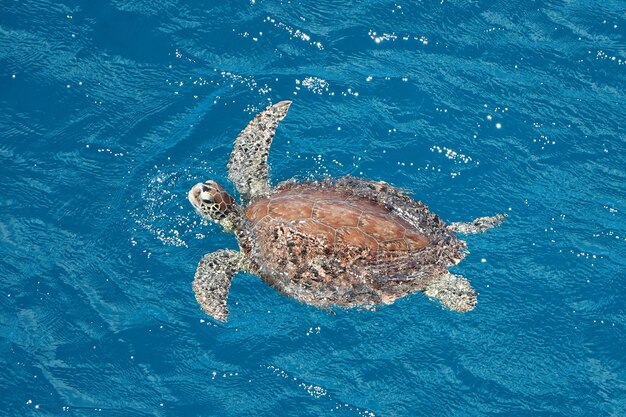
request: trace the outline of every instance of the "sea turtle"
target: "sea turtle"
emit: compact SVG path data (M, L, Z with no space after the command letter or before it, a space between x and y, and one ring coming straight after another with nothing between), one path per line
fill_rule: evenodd
M505 217L499 215L478 218L472 222L446 224L423 204L407 196L406 192L381 181L376 182L349 176L336 179L301 182L290 180L273 188L269 186L267 156L277 125L286 115L292 102L283 100L261 111L237 137L228 165L229 177L241 196L241 206L215 181L202 182L193 186L188 194L189 201L201 215L214 220L237 237L240 250L221 250L205 255L199 263L193 283L196 298L203 310L216 320L226 321L229 313L227 299L232 278L239 270L255 274L281 293L310 305L332 310L332 306L373 308L378 305L389 304L406 295L420 291L454 311L465 312L473 309L476 303L476 292L464 277L448 273L448 267L457 264L467 253L465 242L457 238L455 233L478 233L501 223Z

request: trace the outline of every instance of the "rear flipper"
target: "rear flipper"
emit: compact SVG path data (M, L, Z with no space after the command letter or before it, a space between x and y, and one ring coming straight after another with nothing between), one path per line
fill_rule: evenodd
M437 277L430 281L423 291L430 298L439 300L444 307L457 312L467 312L473 310L477 301L476 291L472 287L468 280L461 276L447 273Z
M470 222L455 222L448 225L449 229L456 233L467 234L474 234L483 232L491 228L498 226L502 224L506 216L502 214L497 214L493 216L481 217L476 219Z
M232 278L241 268L243 255L239 252L230 250L221 250L205 255L199 262L192 286L197 300L203 311L213 318L223 322L227 321L229 312L227 304L227 300Z

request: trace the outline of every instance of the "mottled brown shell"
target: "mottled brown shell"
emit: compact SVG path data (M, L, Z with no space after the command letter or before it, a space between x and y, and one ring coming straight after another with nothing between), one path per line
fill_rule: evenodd
M423 248L429 244L429 239L400 217L394 214L388 209L370 200L354 198L340 191L331 189L288 189L256 201L246 209L245 215L253 229L264 228L271 224L287 222L297 231L303 234L323 240L326 247L338 249L361 248L374 255L379 251L415 251Z
M426 206L403 195L401 191L386 184L345 177L341 179L310 183L289 183L279 186L273 194L253 200L244 212L244 219L238 235L241 247L250 261L250 269L279 291L309 304L320 306L338 305L348 307L389 303L407 294L424 289L432 278L446 272L448 267L463 258L464 243L458 240L435 215L429 212Z

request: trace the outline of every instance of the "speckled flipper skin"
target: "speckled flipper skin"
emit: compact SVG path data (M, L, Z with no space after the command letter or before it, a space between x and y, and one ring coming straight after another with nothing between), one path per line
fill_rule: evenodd
M268 107L257 115L237 137L228 164L229 178L235 185L244 203L249 201L256 196L268 194L270 190L268 179L268 170L267 159L270 146L279 122L285 117L292 101L282 101Z
M433 278L426 287L423 292L430 298L439 300L443 306L453 311L460 312L465 312L473 310L477 301L477 296L475 291L467 279L461 276L448 273L443 274Z
M504 222L506 215L501 214L497 214L493 216L480 217L470 222L455 222L448 225L448 228L456 233L467 234L474 234L481 233L485 231L494 227L498 226Z
M207 254L199 262L192 286L197 300L201 307L207 314L215 319L223 322L227 321L229 312L227 304L227 300L232 278L236 273L242 269L245 259L240 252L229 250L220 250L215 252Z

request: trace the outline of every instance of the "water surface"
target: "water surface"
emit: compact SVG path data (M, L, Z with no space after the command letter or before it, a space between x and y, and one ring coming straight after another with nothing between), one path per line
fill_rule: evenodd
M513 1L244 1L212 2L164 1L4 0L0 13L0 401L2 415L202 416L281 415L318 416L623 415L626 408L626 260L626 110L626 9L623 2ZM281 296L254 276L241 274L232 282L230 323L217 325L199 310L190 286L197 262L205 252L236 247L236 239L198 218L186 200L186 192L197 180L214 179L233 191L225 168L235 135L259 109L285 98L294 102L276 137L270 156L272 182L350 174L388 182L407 189L447 221L461 221L505 211L510 216L501 228L467 238L471 254L452 271L468 277L480 293L477 309L465 316L447 311L418 293L376 312L349 310L332 315Z

